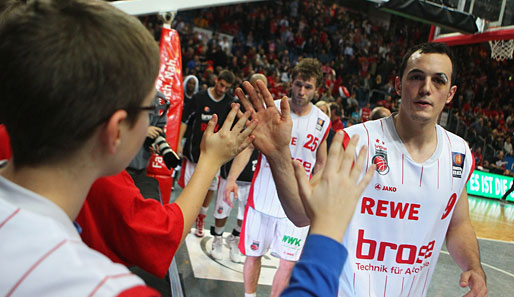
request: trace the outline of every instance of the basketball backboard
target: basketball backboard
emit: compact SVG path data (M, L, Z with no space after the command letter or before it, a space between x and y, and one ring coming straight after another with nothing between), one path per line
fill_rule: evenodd
M478 21L479 33L465 35L457 32L453 32L434 26L430 35L430 41L443 42L449 45L456 45L478 43L494 40L507 40L514 39L514 0L428 0L426 1L437 3L441 5L445 5L463 12L469 13L479 18Z

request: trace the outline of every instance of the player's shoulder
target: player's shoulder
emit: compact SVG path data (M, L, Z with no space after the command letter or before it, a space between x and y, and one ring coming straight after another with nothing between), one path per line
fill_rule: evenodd
M436 125L437 129L443 134L444 134L443 141L447 141L451 147L453 152L454 151L458 151L465 154L470 151L469 146L466 140L465 140L461 137L445 129L439 125Z

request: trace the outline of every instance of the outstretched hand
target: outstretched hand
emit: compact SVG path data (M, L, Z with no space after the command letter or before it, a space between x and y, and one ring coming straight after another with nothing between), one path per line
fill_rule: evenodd
M215 162L220 166L232 159L252 142L255 137L251 135L257 125L258 120L253 120L247 125L247 121L251 114L250 110L241 116L233 128L232 125L239 110L239 104L232 104L232 107L222 127L215 134L214 129L217 123L218 118L215 113L208 124L203 136L200 147L201 153L200 158L204 157Z
M238 186L236 182L227 180L225 189L223 195L223 199L232 209L233 207L233 203L231 198L231 194L233 195L234 199L238 199Z
M459 285L464 288L469 286L470 290L464 297L486 297L488 292L486 285L485 274L482 270L479 274L479 272L473 270L469 270L461 273Z
M358 136L353 136L350 141L345 151L342 144L344 135L344 131L339 131L335 136L329 151L327 163L323 171L318 172L309 182L302 165L297 161L293 161L293 165L301 199L307 215L311 221L311 233L321 234L332 238L338 241L342 240L345 230L353 215L355 207L362 193L370 181L375 170L375 165L370 166L362 179L358 181L361 174L366 155L366 147L362 147L354 164L354 159Z
M272 157L275 153L280 152L285 150L289 151L289 142L291 137L292 125L289 103L287 97L282 98L280 104L281 111L275 106L273 98L266 86L262 81L256 81L257 91L249 82L245 81L243 87L251 100L248 100L240 87L236 89L235 94L241 101L245 109L252 112L252 118L258 120L259 124L255 129L252 134L255 138L253 142L257 149L268 158Z

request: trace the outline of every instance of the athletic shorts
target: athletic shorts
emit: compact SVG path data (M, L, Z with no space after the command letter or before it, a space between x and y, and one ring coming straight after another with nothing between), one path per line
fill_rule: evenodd
M197 164L192 162L185 158L184 157L183 162L181 169L181 175L178 183L183 189L187 185L193 174L195 170ZM213 191L217 189L218 185L219 171L218 172L212 181L210 187L208 189Z
M232 209L223 199L224 193L226 186L227 182L225 178L219 177L219 184L217 192L214 215L215 219L223 219L229 216ZM238 188L238 199L234 199L233 193L231 193L231 198L234 204L238 203L238 209L237 220L243 220L245 207L250 189L252 183L248 182L242 182L236 181Z
M239 243L239 248L242 253L247 256L261 256L265 254L271 249L271 254L276 257L290 261L298 261L300 257L309 230L309 226L297 228L287 217L279 218L267 215L258 211L247 205Z

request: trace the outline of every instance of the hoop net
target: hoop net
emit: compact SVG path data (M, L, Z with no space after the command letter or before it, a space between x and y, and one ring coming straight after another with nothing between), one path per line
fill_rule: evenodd
M514 39L511 40L491 40L490 39L489 44L491 48L491 58L495 59L498 61L502 61L513 58L514 44Z

